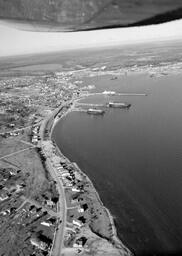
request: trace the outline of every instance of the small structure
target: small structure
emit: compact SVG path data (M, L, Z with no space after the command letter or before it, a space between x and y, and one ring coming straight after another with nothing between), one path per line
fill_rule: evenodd
M47 244L41 241L34 238L31 238L30 241L32 245L42 250L46 250L47 246Z
M53 207L54 206L54 202L51 200L46 200L46 205L50 207Z
M4 201L9 198L6 194L1 194L0 199L0 201Z
M106 91L102 92L102 94L107 95L115 95L117 93L114 91L108 91L104 90Z
M40 225L43 225L49 227L51 226L51 223L44 221L40 223L42 224Z
M76 242L73 244L73 248L82 248L82 244Z
M102 71L106 70L107 66L103 66L100 68Z
M77 187L72 187L72 192L80 192L80 189L76 188Z
M6 209L8 210L1 211L0 214L2 214L4 216L8 214L10 214L10 209Z
M78 212L81 213L85 212L84 211L84 210L80 205L78 208Z
M73 225L80 227L83 225L81 221L77 220L73 220Z
M86 243L88 239L85 237L83 236L81 237L75 241L74 245L72 246L75 247L79 247L79 248L83 247Z

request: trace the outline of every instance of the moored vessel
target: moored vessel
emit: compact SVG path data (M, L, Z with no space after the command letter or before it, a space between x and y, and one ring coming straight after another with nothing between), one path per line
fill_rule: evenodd
M131 107L131 104L127 103L119 102L109 102L108 105L108 107L117 108L123 108L127 109Z
M106 112L105 111L101 109L89 108L87 111L88 114L98 115L102 115Z

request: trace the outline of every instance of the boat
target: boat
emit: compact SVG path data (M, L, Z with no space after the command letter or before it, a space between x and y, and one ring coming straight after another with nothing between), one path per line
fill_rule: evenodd
M127 109L131 107L131 104L127 103L119 102L109 102L108 105L108 107L115 108L123 108Z
M107 95L115 95L117 93L114 91L108 91L104 90L106 91L102 92L102 94Z
M105 111L101 109L89 108L87 111L88 114L99 115L101 115L105 113Z

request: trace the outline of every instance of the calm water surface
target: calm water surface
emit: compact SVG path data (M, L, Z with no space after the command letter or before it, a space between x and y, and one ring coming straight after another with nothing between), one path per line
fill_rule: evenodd
M87 98L84 102L103 103L112 100L127 101L133 105L130 110L108 109L104 116L92 116L82 112L72 112L55 127L53 135L62 152L71 160L77 162L82 169L92 180L104 203L110 210L115 219L119 237L131 249L137 254L146 253L182 251L182 81L182 75L171 75L151 79L148 75L141 74L139 75L122 76L115 80L110 80L109 76L89 78L84 79L84 84L96 84L96 91L111 89L120 92L142 92L147 93L148 97L138 97L134 96L126 97L115 97L94 96Z

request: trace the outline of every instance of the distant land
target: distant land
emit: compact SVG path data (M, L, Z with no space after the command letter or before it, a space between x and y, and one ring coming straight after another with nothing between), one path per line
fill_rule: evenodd
M161 62L161 55L157 54L162 50L164 55L169 55L170 60L173 59L174 61L178 59L182 41L181 38L177 40L162 41L157 41L149 43L139 43L135 45L131 44L131 45L103 47L93 48L69 50L53 52L34 54L29 54L10 56L5 56L0 58L0 74L6 74L6 71L9 75L12 74L20 74L26 72L34 74L42 71L45 72L53 72L61 70L67 71L71 69L81 70L91 66L94 66L97 62L100 66L103 63L112 63L113 68L113 62L115 67L124 67L129 66L131 67L135 65L137 61L137 59L141 57L139 53L143 52L143 60L139 62L141 66L150 64L150 62L156 64ZM152 60L151 54L155 55L155 60ZM102 63L99 63L100 59L102 59ZM150 58L146 58L147 55ZM81 55L79 54L81 51ZM173 55L171 54L173 51Z

